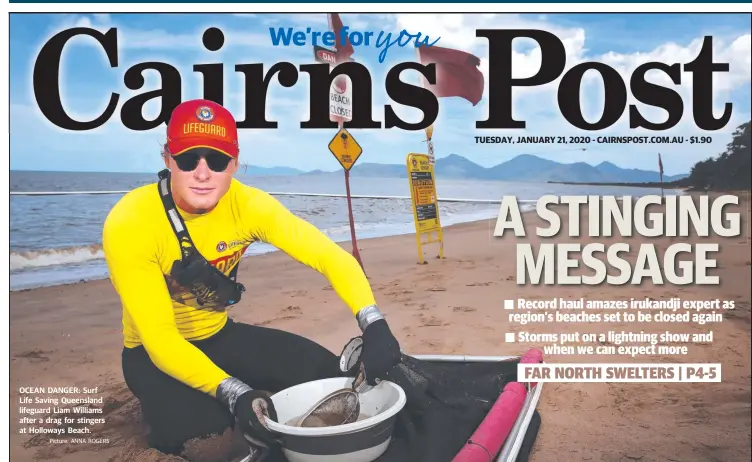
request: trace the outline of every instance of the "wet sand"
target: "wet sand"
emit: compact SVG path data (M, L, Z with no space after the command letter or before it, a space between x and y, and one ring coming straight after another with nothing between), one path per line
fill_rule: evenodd
M516 244L522 242L541 243L533 227L545 223L533 214L525 214L528 240L491 237L495 219L445 227L445 260L436 259L436 244L426 245L427 265L418 265L414 234L358 241L362 259L381 308L406 352L417 354L518 355L540 344L504 343L504 332L605 332L609 330L702 333L713 330L713 343L690 346L688 355L630 358L611 356L547 356L548 362L722 362L723 382L702 384L546 383L539 407L543 421L531 460L654 461L733 461L750 459L750 261L749 200L742 197L742 236L727 238L650 238L661 252L675 242L719 242L718 268L712 271L723 281L718 286L657 286L648 281L639 286L523 286L515 284ZM95 281L10 293L11 412L10 461L58 460L62 462L161 462L185 460L147 449L139 405L125 386L120 369L121 333L121 307L109 281ZM312 338L336 353L358 330L351 314L322 276L279 252L245 259L238 276L248 290L242 302L230 311L235 320L288 330ZM503 307L503 299L550 299L556 297L571 299L616 300L635 298L705 300L717 299L735 301L736 309L724 312L723 322L703 326L656 324L527 324L512 323ZM60 386L99 387L99 395L105 397L104 414L88 416L107 419L105 424L92 426L93 433L82 437L106 439L108 443L50 444L50 434L20 435L19 388L26 386ZM228 460L241 443L235 435L225 435L196 448L188 460ZM567 220L563 218L564 230L550 242L627 242L632 246L649 240L645 238L569 238L565 232ZM628 259L634 263L636 252Z

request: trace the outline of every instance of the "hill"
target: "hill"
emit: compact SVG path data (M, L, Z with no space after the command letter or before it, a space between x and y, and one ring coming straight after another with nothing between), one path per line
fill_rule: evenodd
M250 176L269 176L292 175L298 175L304 173L304 172L298 169L287 167L262 167L251 165L241 165L238 170L239 173Z
M441 178L539 182L555 181L578 182L613 182L626 183L659 181L659 172L653 171L621 168L610 162L604 162L595 166L582 162L567 164L545 159L532 155L521 155L490 168L483 167L457 154L450 154L449 156L437 159L435 167L436 175ZM363 163L355 165L351 171L353 177L390 177L407 178L406 166L398 164L385 164ZM675 175L673 176L664 176L664 181L678 180L688 175ZM324 173L318 170L318 174Z

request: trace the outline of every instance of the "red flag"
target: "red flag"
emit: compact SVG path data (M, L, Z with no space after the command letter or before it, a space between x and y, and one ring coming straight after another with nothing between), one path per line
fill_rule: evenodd
M348 37L344 37L340 34L344 26L342 21L338 13L328 13L328 19L329 29L335 34L335 44L336 48L335 57L337 64L350 61L350 56L354 53L354 49ZM347 90L347 80L345 76L341 75L334 79L333 83L336 89L342 94Z
M482 98L484 89L484 76L478 68L480 64L480 59L474 55L459 50L440 47L423 45L417 49L419 62L424 65L434 63L436 64L436 84L432 85L423 77L423 86L430 90L438 97L461 97L471 102L474 106L478 104Z
M346 62L354 52L353 46L350 42L349 37L342 37L341 31L344 26L342 21L338 13L328 13L328 21L330 30L335 34L335 45L337 50L336 54L337 58L337 62Z
M659 154L659 161L658 159L660 175L662 177L664 172L663 167L662 161L660 153Z

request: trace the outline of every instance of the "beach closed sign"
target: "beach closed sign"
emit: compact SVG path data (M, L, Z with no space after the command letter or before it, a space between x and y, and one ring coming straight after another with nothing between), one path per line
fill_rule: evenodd
M341 75L335 78L330 88L330 120L338 122L352 121L352 84L348 76Z
M330 120L337 122L344 122L352 120L352 83L350 79L347 75L340 75L335 78L330 87L329 98L330 96ZM337 50L314 45L314 58L316 62L330 64L330 70L337 66ZM354 61L351 57L348 61Z
M416 234L420 259L420 263L423 263L422 245L435 242L440 243L440 258L443 258L443 241L438 206L438 200L435 186L433 165L428 155L410 153L407 157L407 169L410 185L412 204L414 215ZM424 241L421 236L428 235L428 239Z

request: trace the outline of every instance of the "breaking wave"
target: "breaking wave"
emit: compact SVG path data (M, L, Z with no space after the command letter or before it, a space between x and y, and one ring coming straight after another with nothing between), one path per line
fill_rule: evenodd
M10 251L10 271L32 271L44 268L79 266L91 262L103 263L104 255L100 244L91 244L50 249L18 250ZM414 232L414 226L412 221L398 221L385 220L377 222L354 223L358 239L404 234ZM460 213L449 211L442 212L442 225L447 226L453 224L490 218L496 216L498 210L494 209L479 210L471 213ZM350 228L349 224L329 226L321 231L337 242L350 239ZM275 250L271 246L261 243L256 243L244 256L256 255ZM520 207L523 211L528 208L527 204Z
M10 271L42 267L76 264L105 258L100 244L96 244L67 247L52 249L46 249L19 251L10 251Z

